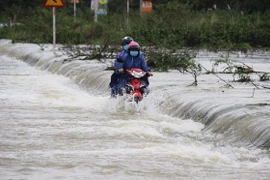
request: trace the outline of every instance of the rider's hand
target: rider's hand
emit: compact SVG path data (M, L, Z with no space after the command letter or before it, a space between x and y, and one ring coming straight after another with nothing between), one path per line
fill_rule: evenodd
M154 75L150 72L147 72L147 76L152 76Z
M123 67L122 69L121 67L118 71L119 73L123 73L124 71Z

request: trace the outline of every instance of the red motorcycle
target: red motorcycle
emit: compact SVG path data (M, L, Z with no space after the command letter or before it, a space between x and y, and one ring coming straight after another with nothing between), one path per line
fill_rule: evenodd
M133 68L129 70L126 70L127 73L132 76L131 80L126 83L125 89L128 101L135 102L137 103L142 100L144 95L146 95L146 83L141 78L147 75L148 74L141 69L137 68Z

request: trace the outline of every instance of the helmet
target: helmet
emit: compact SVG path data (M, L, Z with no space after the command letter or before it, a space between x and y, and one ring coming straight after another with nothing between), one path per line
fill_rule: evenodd
M121 45L123 45L121 46L127 45L134 40L130 37L128 36L127 36L123 38L122 41Z
M138 43L134 41L132 42L128 45L128 49L130 52L131 48L132 50L136 50L140 51L140 47Z

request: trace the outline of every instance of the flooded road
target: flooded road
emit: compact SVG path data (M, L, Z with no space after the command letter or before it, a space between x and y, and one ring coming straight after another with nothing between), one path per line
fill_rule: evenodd
M121 101L109 99L109 94L103 94L81 88L67 77L40 70L14 58L1 55L0 60L0 118L0 180L15 179L29 179L33 180L48 179L115 179L119 180L174 179L270 179L270 163L269 152L256 148L238 147L223 139L223 135L216 135L209 131L205 131L205 125L190 119L183 119L165 114L157 107L158 96L154 90L163 83L153 85L153 92L145 101L145 107L141 113L137 113L126 111ZM110 71L104 75L110 77ZM160 76L160 80L162 75L156 75L156 78ZM157 79L152 81L158 83Z

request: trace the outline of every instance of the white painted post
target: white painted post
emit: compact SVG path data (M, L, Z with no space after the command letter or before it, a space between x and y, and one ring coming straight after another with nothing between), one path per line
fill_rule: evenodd
M140 0L140 13L142 16L142 10L143 0Z
M99 0L95 0L95 9L94 22L97 22L98 20L98 8Z
M129 0L127 0L127 24L129 21Z
M53 49L55 49L56 43L56 7L53 7Z
M76 0L72 0L74 1L74 18L76 18Z

